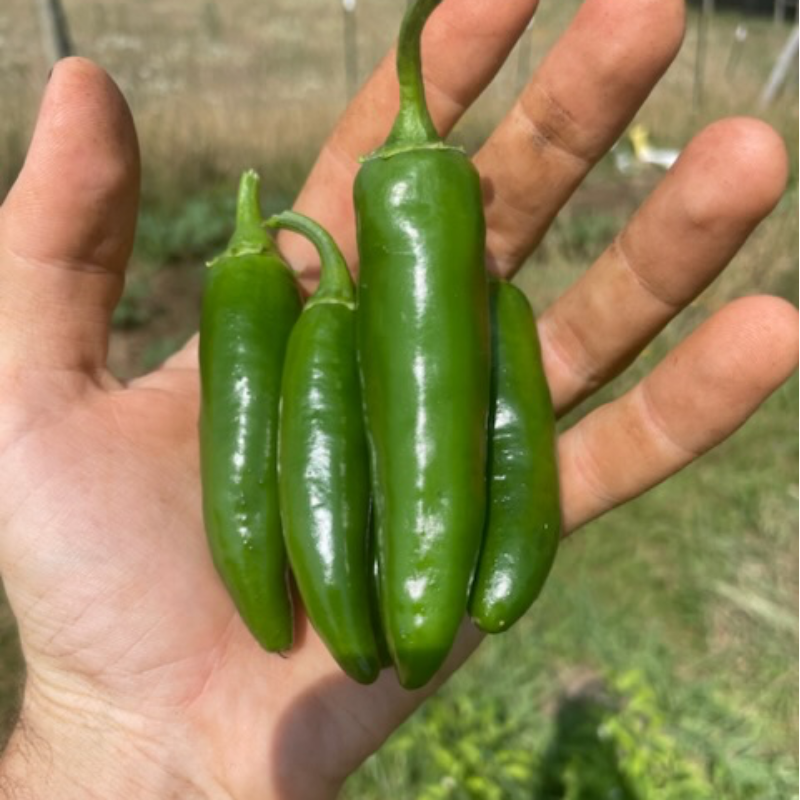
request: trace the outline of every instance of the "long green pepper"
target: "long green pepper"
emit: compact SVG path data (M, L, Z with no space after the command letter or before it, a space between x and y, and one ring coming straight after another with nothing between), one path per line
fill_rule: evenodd
M226 250L209 264L202 305L199 348L201 387L200 446L204 520L213 560L245 623L262 646L271 651L287 651L294 635L285 550L281 530L276 466L279 398L285 351L291 330L300 313L302 300L294 275L263 228L258 198L259 178L251 170L242 176L238 199L236 229Z
M318 224L297 212L288 211L268 219L267 226L292 230L312 241L321 258L321 275L318 289L308 301L289 339L282 384L279 444L279 487L284 536L291 566L309 619L344 672L363 684L373 682L382 665L373 628L372 599L373 567L368 548L370 494L366 437L364 429L356 354L355 290L345 261L332 237Z
M421 71L420 38L424 24L440 0L416 0L404 17L396 53L401 107L386 144L365 158L354 187L360 266L358 320L358 345L375 505L381 615L399 680L408 689L424 685L443 664L465 615L469 589L479 552L484 516L487 421L489 401L489 332L487 279L484 267L485 226L479 176L463 151L446 145L436 131L426 107Z
M539 595L555 558L561 530L558 472L557 466L555 416L543 367L535 320L528 300L518 288L504 281L492 281L490 287L492 331L492 393L488 469L488 504L484 542L470 600L469 612L477 627L488 633L504 632L519 619Z

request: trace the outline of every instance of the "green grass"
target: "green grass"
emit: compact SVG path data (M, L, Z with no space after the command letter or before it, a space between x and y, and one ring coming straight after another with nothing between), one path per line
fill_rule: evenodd
M592 523L564 543L546 591L529 615L511 632L486 642L464 669L387 743L347 784L346 798L454 798L630 800L787 798L797 794L797 449L798 383L795 376L732 439L644 497ZM565 429L593 407L613 399L643 377L679 341L733 296L760 291L797 299L797 261L788 242L797 241L797 192L791 186L779 207L743 249L725 275L668 327L625 374L561 422ZM596 212L577 197L517 279L541 309L582 273L629 214L635 197ZM612 196L618 178L607 174L590 178L589 195L599 180Z
M349 782L347 797L358 798L578 798L784 798L796 793L796 619L794 609L797 515L796 493L786 485L797 461L797 381L790 382L731 441L649 495L597 521L565 542L545 593L529 615L511 632L486 642L468 665ZM515 764L511 777L504 771L507 764Z
M23 661L13 616L8 605L2 583L0 581L0 748L3 745L15 721L21 698L21 677L23 673Z

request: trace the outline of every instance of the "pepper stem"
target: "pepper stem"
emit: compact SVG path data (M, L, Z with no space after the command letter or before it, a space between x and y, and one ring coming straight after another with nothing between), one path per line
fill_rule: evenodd
M290 230L303 236L313 244L319 254L321 262L321 270L319 286L307 304L307 308L318 302L338 302L350 305L355 304L355 293L353 281L344 258L334 239L320 224L300 213L288 210L269 218L265 224L271 228Z
M442 0L415 0L406 12L402 22L397 47L397 71L400 93L400 108L384 147L389 148L406 145L423 145L439 143L442 141L433 123L426 102L421 63L421 37L424 26L433 11Z
M227 248L227 254L232 255L255 252L273 252L277 249L272 239L264 229L259 199L260 176L252 169L244 172L241 177L238 192L235 230Z

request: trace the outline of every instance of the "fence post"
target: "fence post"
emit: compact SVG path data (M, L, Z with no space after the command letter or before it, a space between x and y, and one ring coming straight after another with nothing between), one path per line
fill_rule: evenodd
M69 32L66 15L60 0L36 0L40 19L43 48L49 63L51 64L60 59L73 54L73 48Z
M759 106L762 110L769 106L778 94L788 76L792 63L798 54L799 30L796 25L779 55L759 98Z
M705 65L706 57L706 42L709 23L714 12L714 0L703 0L697 24L697 44L694 75L693 98L693 104L695 111L700 110L703 104L704 98Z
M737 68L746 42L748 37L748 30L746 26L740 23L735 30L734 37L726 64L725 71L725 76L728 81L731 81Z
M343 16L343 38L346 93L348 101L353 97L357 89L358 81L358 51L356 10L357 0L342 0Z

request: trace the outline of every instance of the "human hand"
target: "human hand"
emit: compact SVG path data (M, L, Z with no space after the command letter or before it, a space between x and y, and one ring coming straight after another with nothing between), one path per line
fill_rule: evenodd
M133 235L138 198L138 156L132 122L121 96L105 75L86 61L72 60L57 65L47 90L28 160L0 215L0 567L19 626L28 671L21 719L3 759L2 776L41 797L237 797L321 798L334 795L341 782L475 647L479 638L468 626L440 679L424 691L405 692L388 671L371 687L356 685L342 675L303 617L298 622L297 645L286 659L261 651L244 628L213 570L203 535L197 456L196 346L192 342L157 371L124 387L105 370L110 315L119 297ZM786 175L784 147L772 131L757 121L730 120L702 132L609 250L539 319L545 363L556 407L563 413L619 373L665 324L712 280L781 195ZM612 0L588 0L508 117L474 159L484 179L491 268L511 276L535 247L559 209L593 164L614 142L677 51L683 28L683 4L677 0L638 0L623 7ZM796 310L781 300L763 297L738 300L712 317L631 392L585 417L562 436L559 448L565 528L573 529L664 479L735 430L792 371L796 361ZM532 0L503 4L449 0L433 16L426 36L430 102L441 129L449 129L502 63L533 10ZM395 109L392 64L388 59L355 101L324 149L295 207L327 225L355 264L351 190L358 157L385 136ZM309 287L314 282L314 256L294 238L280 242Z

